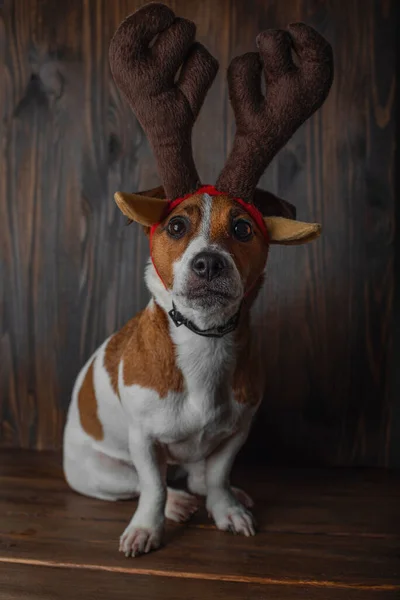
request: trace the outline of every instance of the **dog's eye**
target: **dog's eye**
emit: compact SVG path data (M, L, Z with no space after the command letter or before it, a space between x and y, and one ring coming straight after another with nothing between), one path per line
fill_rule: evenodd
M167 227L167 231L170 236L175 239L179 239L184 236L188 229L188 225L185 219L181 217L173 217L169 222Z
M253 230L252 226L250 222L244 219L239 219L234 222L233 227L233 233L237 240L244 242L249 241L253 236Z

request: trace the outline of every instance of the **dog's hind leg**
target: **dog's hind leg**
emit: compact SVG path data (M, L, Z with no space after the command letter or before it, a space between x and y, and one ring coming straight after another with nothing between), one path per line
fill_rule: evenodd
M78 458L73 458L67 454L64 457L64 472L68 483L74 490L84 495L110 501L122 500L137 497L139 493L137 473L133 465L121 460L111 457L104 453L93 448L89 445L85 445L84 450Z
M133 465L110 456L89 446L85 446L84 458L80 460L73 460L66 455L64 459L64 469L67 481L74 490L84 495L104 500L111 501L123 500L138 497L140 493L138 475ZM165 517L177 522L185 522L198 510L199 503L196 497L184 491L167 488L167 497L165 509Z
M199 509L199 500L194 496L182 490L167 488L167 499L165 509L165 517L176 522L185 522L190 519L193 514Z

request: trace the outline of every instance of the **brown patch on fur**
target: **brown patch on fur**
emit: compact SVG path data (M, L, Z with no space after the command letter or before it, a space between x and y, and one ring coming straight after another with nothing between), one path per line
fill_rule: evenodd
M154 390L163 398L170 392L180 392L184 389L183 375L176 365L175 348L170 337L167 314L156 304L151 308L147 308L139 313L132 319L117 333L110 340L105 350L104 365L109 375L114 392L119 395L118 382L118 370L121 359L123 362L123 380L125 385L139 385L145 388Z
M152 258L163 281L168 288L173 287L173 267L176 261L182 256L192 239L198 234L201 224L203 195L196 194L181 202L157 229L154 233L152 241ZM190 223L189 231L180 239L176 240L169 236L166 229L170 220L178 216L183 216L187 218Z
M118 370L121 358L128 342L137 325L136 321L140 316L141 312L124 325L121 330L114 334L109 341L106 347L104 357L104 366L108 373L110 378L111 384L115 394L119 396L118 381Z
M139 385L144 388L155 390L162 399L170 392L182 392L184 388L183 375L176 365L175 348L170 336L167 314L155 303L153 307L145 309L134 319L135 326L123 353L123 379L125 385Z
M97 406L97 401L94 386L94 377L93 373L94 367L94 359L93 359L86 373L78 394L78 406L81 425L85 432L96 440L102 440L104 437L103 427L98 417Z
M230 253L242 278L245 288L248 289L254 284L263 272L266 262L268 254L268 248L259 229L248 213L237 203L226 196L213 197L211 217L210 241L219 244ZM232 232L232 221L237 218L242 218L253 223L254 236L250 241L242 242L235 239Z

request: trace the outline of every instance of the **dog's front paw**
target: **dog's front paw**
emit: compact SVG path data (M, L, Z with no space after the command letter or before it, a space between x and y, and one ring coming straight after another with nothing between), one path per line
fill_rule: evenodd
M207 500L207 507L215 522L218 529L231 532L235 534L242 534L248 537L255 535L255 524L254 519L250 511L245 508L232 494L226 492L214 496Z
M120 538L119 551L124 553L126 557L135 557L145 553L147 553L160 547L162 541L163 527L145 527L137 526L132 523L130 523Z

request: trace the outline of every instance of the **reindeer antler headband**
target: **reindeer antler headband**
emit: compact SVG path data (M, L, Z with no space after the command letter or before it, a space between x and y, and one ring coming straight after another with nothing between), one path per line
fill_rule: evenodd
M276 30L268 30L258 35L256 41L259 52L251 52L232 60L228 72L228 80L231 103L235 114L237 130L232 151L217 183L216 187L250 202L260 177L277 152L282 148L295 132L322 104L326 98L333 80L333 62L331 46L314 29L301 23L289 25L288 31ZM263 69L266 85L265 98L261 91L261 75ZM295 65L292 58L292 50L296 53L299 64Z
M201 184L193 159L191 143L192 129L208 90L218 70L218 63L202 45L195 41L195 25L190 21L176 17L170 8L154 2L141 8L122 22L111 41L110 62L114 80L127 99L147 135L156 157L160 174L167 199L171 201L196 191ZM330 89L333 77L332 49L326 40L310 27L300 23L289 26L288 31L268 30L257 36L258 52L251 52L232 60L228 73L230 98L235 115L237 129L232 151L216 183L217 190L247 203L255 202L264 214L271 214L271 206L280 201L267 192L262 192L270 206L264 206L255 200L256 185L267 166L298 128L322 105ZM146 206L140 203L141 196L117 193L116 199L122 211L145 225L150 225L159 220L166 206L166 199L154 197ZM266 82L265 97L261 91L262 71ZM293 61L292 52L297 56L297 64ZM281 209L277 214L287 216Z
M176 18L172 10L161 4L149 4L124 20L113 37L110 48L110 62L114 80L129 102L147 136L155 154L166 194L169 199L174 199L192 191L201 185L193 159L191 143L192 129L208 90L214 79L218 69L218 63L201 44L194 41L196 30L194 23L184 19ZM179 78L175 83L175 76L181 66ZM153 46L148 45L158 36Z

